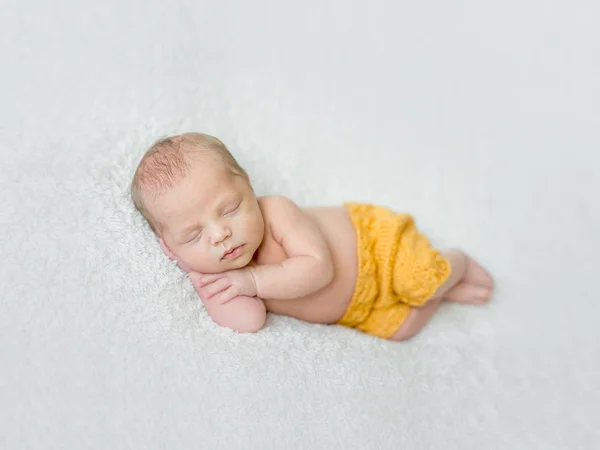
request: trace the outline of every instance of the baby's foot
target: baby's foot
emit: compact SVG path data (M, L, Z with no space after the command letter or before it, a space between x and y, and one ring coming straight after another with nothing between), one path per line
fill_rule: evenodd
M487 302L491 296L492 292L492 288L490 287L472 284L465 280L463 280L451 289L444 295L444 299L459 303L478 304L482 304Z
M480 287L488 288L490 291L493 290L494 282L491 276L478 262L471 258L472 257L467 256L468 259L465 274L462 281L466 281L469 284L474 285Z

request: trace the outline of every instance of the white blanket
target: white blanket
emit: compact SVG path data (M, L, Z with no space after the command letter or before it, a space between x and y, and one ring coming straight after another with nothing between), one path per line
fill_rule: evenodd
M162 1L47 2L39 1L3 4L0 16L0 199L2 264L0 272L0 448L5 449L585 449L600 448L600 296L598 292L600 240L599 175L600 124L599 7L588 2L430 2L371 2ZM238 335L212 324L183 273L165 257L127 197L131 175L144 149L160 136L194 130L220 136L248 170L258 194L284 193L303 205L338 204L345 200L374 202L414 214L419 225L439 248L460 246L482 262L495 277L498 289L492 303L483 307L444 304L424 331L411 341L394 344L336 326L319 326L271 314L265 329L254 335Z

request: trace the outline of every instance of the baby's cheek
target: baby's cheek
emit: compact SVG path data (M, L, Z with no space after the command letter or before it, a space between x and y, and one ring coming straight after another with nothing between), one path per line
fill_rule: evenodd
M212 259L214 259L214 255L211 255L206 249L202 247L203 243L199 242L185 249L185 252L180 253L180 258L178 262L179 267L186 272L194 271L203 272L212 264Z
M186 273L193 271L191 266L196 266L198 262L199 258L199 252L195 251L194 247L182 248L178 253L177 265Z
M192 269L183 262L184 261L179 260L178 259L177 264L180 268L182 270L187 273L189 273L191 270Z

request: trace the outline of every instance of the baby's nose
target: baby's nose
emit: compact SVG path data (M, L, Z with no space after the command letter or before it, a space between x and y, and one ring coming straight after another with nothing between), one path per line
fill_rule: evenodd
M224 240L231 236L231 233L229 229L224 227L224 228L217 229L213 232L211 240L212 244L215 245L220 243Z

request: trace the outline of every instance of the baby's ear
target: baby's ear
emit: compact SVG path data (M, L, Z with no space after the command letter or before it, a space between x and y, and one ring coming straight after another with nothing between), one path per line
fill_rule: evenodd
M175 260L176 258L175 256L170 250L162 238L159 238L159 243L162 250L165 254L170 260Z

